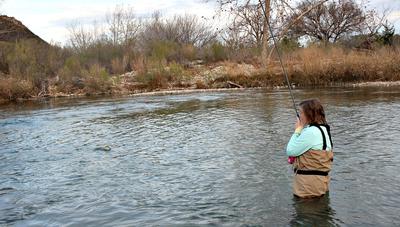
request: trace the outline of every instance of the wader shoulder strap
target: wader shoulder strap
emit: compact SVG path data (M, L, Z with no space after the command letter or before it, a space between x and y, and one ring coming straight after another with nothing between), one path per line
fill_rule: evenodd
M330 131L330 126L327 124L320 124L320 126L324 126L327 130L327 131L329 138L331 146L333 149L333 144Z
M330 142L332 148L333 148L333 144L330 131L330 126L326 124L325 127L326 127Z
M310 126L314 126L318 128L320 131L322 135L323 143L323 149L321 150L326 150L327 146L326 139L325 135L322 129L319 124L310 124ZM327 129L328 131L328 128Z

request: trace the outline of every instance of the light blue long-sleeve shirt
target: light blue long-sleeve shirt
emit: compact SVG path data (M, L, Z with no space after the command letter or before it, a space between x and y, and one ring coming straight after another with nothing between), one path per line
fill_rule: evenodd
M311 149L314 150L322 150L323 146L323 140L321 132L317 127L313 126L307 126L299 133L294 133L288 143L286 152L288 156L299 156ZM320 126L324 132L326 140L327 146L326 150L332 150L331 145L329 137L326 129L324 126Z

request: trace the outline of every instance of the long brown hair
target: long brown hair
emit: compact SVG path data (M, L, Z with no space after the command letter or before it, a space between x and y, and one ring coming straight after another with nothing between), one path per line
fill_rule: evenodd
M300 103L300 106L307 119L309 124L327 124L326 118L325 117L325 113L322 105L318 99L312 99L308 100L305 100Z

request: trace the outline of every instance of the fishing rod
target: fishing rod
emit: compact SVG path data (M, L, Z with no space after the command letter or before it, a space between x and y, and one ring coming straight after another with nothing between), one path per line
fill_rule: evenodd
M282 58L277 44L276 39L274 35L270 24L269 19L267 16L266 11L261 1L262 0L259 0L265 19L269 29L270 34L273 40L274 45L278 56L283 73L285 77L286 81L288 87L295 112L297 117L299 118L299 114L297 110L295 101L290 82L288 76L287 72L283 64ZM265 35L264 38L266 38Z

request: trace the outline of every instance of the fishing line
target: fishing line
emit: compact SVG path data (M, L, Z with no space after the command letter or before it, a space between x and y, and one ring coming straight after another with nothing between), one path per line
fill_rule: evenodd
M268 18L264 7L261 1L262 0L259 0L265 19L269 29L270 34L273 40L274 45L278 56L283 73L285 77L286 81L288 87L295 112L297 117L299 118L299 115L297 110L295 101L290 82L288 76L287 72L283 64L281 54L277 45L276 39L274 35ZM262 38L266 38L265 36Z

